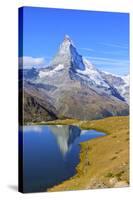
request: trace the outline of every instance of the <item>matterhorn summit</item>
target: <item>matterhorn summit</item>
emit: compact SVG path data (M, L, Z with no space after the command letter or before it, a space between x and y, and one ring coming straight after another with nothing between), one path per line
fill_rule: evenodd
M80 70L84 70L85 68L82 57L83 56L79 55L74 45L72 40L71 39L68 35L65 35L63 42L62 42L56 55L53 60L52 59L51 65L56 66L60 64L64 65L64 67L73 68L73 70L80 69Z
M129 111L128 101L129 95L129 86L128 77L115 75L101 71L95 66L87 59L83 57L78 52L71 38L66 34L59 47L55 56L52 60L48 66L38 70L38 73L34 77L28 76L30 78L25 77L25 89L27 96L36 102L37 107L39 107L41 113L43 109L49 112L49 108L53 108L51 109L49 115L52 111L52 117L63 118L74 118L84 120L93 119L97 119L109 116L122 115L128 115Z

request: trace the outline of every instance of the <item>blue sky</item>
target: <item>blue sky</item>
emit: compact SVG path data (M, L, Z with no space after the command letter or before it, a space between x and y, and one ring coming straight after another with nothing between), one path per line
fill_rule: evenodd
M56 53L60 44L63 39L65 34L69 35L73 41L79 53L90 60L98 68L102 70L116 74L127 74L129 70L129 15L125 13L98 12L92 11L79 11L75 10L55 9L42 8L24 7L23 12L23 53L20 54L20 57L25 57L25 65L29 66L35 63L35 65L44 65L48 63L53 57Z

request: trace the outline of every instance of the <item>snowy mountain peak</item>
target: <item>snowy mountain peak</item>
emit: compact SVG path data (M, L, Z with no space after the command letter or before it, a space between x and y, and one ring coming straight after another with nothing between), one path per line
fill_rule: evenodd
M88 59L84 58L83 57L83 61L85 65L85 67L91 69L96 70L95 67Z
M89 87L95 91L100 94L104 94L111 95L123 101L124 101L128 102L129 90L129 76L120 76L101 71L94 66L89 60L81 56L78 52L72 41L68 35L65 35L63 42L62 42L56 55L49 66L46 68L39 71L38 82L45 82L46 78L48 81L51 76L54 80L55 78L53 77L58 77L62 78L64 76L65 80L68 82L73 80L78 82L82 85ZM59 85L61 80L57 81Z
M74 70L78 69L82 70L86 69L85 68L82 57L83 56L79 55L71 39L68 35L65 35L63 42L62 42L56 55L52 61L51 64L53 66L57 66L63 63L64 67L70 68Z
M73 43L70 37L66 34L64 38L64 42L69 42L73 44Z
M72 44L73 46L73 43L69 36L67 35L65 35L64 39L59 48L59 53L62 54L69 54L70 52L70 48Z

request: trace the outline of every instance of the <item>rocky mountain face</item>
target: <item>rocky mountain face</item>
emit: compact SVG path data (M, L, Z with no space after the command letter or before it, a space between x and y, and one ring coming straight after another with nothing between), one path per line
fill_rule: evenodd
M129 91L129 85L128 76L123 77L114 75L100 71L87 60L80 55L78 53L72 41L69 37L70 36L66 36L61 44L57 53L53 60L51 62L49 66L39 70L33 69L24 74L24 88L26 95L29 94L34 97L35 101L39 102L39 109L37 106L35 114L34 112L35 119L43 120L40 115L43 115L43 110L39 111L42 104L45 111L52 111L52 117L60 118L75 118L83 120L97 119L102 118L109 116L122 115L128 115L129 111L128 101ZM29 114L28 105L25 110L25 117ZM54 118L48 118L44 120L51 120ZM34 104L30 106L34 107ZM39 115L40 117L35 117Z
M115 88L127 103L129 103L129 75L124 76L120 76L103 72L100 72L105 81L111 86Z
M57 119L56 112L56 111L50 100L47 95L46 95L44 91L42 95L41 92L35 89L33 84L32 84L25 82L25 85L23 91L23 108L24 118L24 122L33 122L48 121Z

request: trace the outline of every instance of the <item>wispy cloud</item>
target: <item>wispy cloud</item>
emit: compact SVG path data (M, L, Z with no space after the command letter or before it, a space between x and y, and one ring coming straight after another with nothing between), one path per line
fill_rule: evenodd
M104 50L100 51L101 54L109 56L121 56L121 57L125 56L123 57L127 56L128 58L129 54L128 51L125 49L120 49L122 50L118 50L108 51L109 50L103 51Z
M80 50L84 50L89 52L93 52L95 51L91 48L77 48Z
M19 60L19 65L21 69L22 67L25 68L37 67L41 67L44 66L45 62L45 59L42 57L36 58L28 56L23 56L25 57L20 57Z
M121 62L125 61L129 63L129 60L126 60L122 59L124 60L120 59L116 59L104 57L98 57L92 56L88 56L87 58L100 61L113 62L118 62L123 61Z
M128 69L129 67L129 60L125 59L116 59L104 57L92 57L94 56L90 57L90 56L86 58L89 59L93 64L98 66L99 67L103 67L109 69L114 68L121 69L123 68Z
M34 132L41 133L42 131L42 127L40 126L24 126L23 129L24 133L30 132Z
M129 50L127 49L129 48L128 45L115 44L111 43L99 43L102 45L109 47L117 48Z

